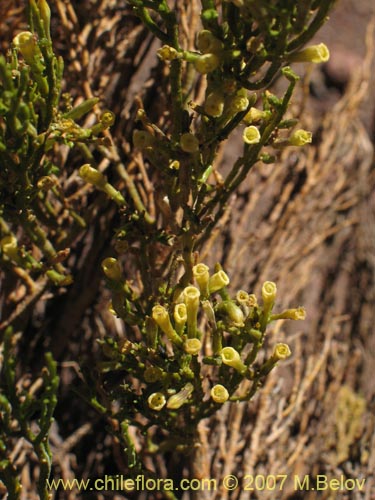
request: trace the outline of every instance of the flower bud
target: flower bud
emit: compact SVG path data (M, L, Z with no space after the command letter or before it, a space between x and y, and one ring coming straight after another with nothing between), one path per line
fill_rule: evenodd
M200 291L202 295L208 295L209 272L209 267L206 265L202 263L198 264L193 267L193 275L199 287Z
M312 133L308 131L301 129L299 129L294 132L289 138L289 144L293 146L303 146L307 144L312 142Z
M198 140L193 134L189 133L183 133L180 139L180 144L181 148L184 152L191 153L195 153L199 151L199 142Z
M46 0L38 0L37 5L43 25L46 37L50 40L50 27L51 11L49 6Z
M217 306L217 311L220 311L224 312L231 322L237 327L242 327L244 324L244 316L243 312L240 307L235 304L232 300L226 300L222 302Z
M222 362L226 365L233 367L237 372L243 373L245 372L247 368L246 367L242 361L240 355L236 350L231 347L226 347L221 350L221 354Z
M330 55L328 47L323 43L317 45L313 45L293 54L289 58L289 62L306 62L319 63L328 62Z
M151 409L155 411L159 411L164 407L166 403L166 399L163 393L159 392L155 392L157 393L152 393L148 398L148 405Z
M215 70L220 64L220 60L218 56L216 54L212 53L208 53L198 57L193 61L195 68L198 72L202 74L206 74L211 72Z
M267 117L267 112L263 111L260 110L254 107L251 107L243 119L243 121L247 124L258 123L266 117Z
M216 329L216 322L215 313L212 305L210 301L209 300L205 300L202 302L202 306L208 320L212 326Z
M159 49L157 50L157 54L160 59L164 61L171 61L176 59L180 57L180 55L178 51L174 48L170 46L166 45L164 45Z
M13 235L8 235L3 237L0 241L0 247L2 251L2 253L8 257L8 258L16 260L18 257L18 243L16 237Z
M288 345L284 343L279 343L275 345L273 355L272 353L272 357L275 361L278 360L284 360L290 357L291 353L290 349Z
M206 98L204 104L204 111L210 116L215 117L219 117L222 115L224 108L224 96L223 91L217 90L210 93Z
M258 305L257 298L255 294L250 294L249 297L249 303L250 307L258 307Z
M229 394L227 390L224 386L220 384L216 384L216 385L212 387L210 394L215 403L219 403L222 404L226 402L229 398Z
M188 338L184 343L184 347L183 345L184 350L187 354L194 355L198 355L202 347L202 343L199 339L195 338Z
M194 389L193 385L191 383L187 383L183 388L182 390L175 394L170 397L167 402L167 408L170 409L178 409L184 404L187 402Z
M175 330L173 328L170 319L168 311L164 307L160 305L155 305L152 310L152 317L159 327L167 336L171 342L178 345L182 345L182 341Z
M260 132L259 132L258 128L252 125L246 127L243 132L243 139L246 144L257 144L260 142L261 138Z
M223 47L223 43L213 35L211 31L207 30L203 30L198 33L197 38L197 46L198 50L205 54L210 53L214 53L220 51Z
M120 264L118 260L110 257L105 259L102 262L102 267L103 271L107 278L116 281L120 281L122 277L122 273Z
M81 178L86 182L94 185L100 189L104 188L107 182L106 176L102 173L88 164L84 164L86 165L81 166L78 173Z
M228 275L222 270L221 270L211 276L209 280L209 293L212 294L222 289L228 285L230 281Z
M229 111L231 114L235 114L240 112L246 110L249 104L249 101L247 97L239 94L238 94L229 99Z

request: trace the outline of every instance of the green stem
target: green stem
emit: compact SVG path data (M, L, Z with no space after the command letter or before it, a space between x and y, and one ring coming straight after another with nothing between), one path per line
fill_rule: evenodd
M118 163L116 166L117 171L122 179L124 180L127 189L133 201L136 208L143 217L147 225L151 226L155 225L155 220L149 213L143 203L140 196L135 184L122 163Z

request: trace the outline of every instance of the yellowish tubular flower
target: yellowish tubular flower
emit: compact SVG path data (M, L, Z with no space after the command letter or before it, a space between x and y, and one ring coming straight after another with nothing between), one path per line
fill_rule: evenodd
M159 327L167 336L169 340L173 343L177 345L182 345L182 341L177 332L173 328L170 319L168 311L164 307L160 305L155 305L152 310L152 317Z
M186 323L187 319L187 309L185 304L184 303L180 303L176 305L174 309L174 317L175 323L179 325L183 325Z
M294 132L289 138L289 144L293 146L297 146L299 147L303 146L312 142L312 133L308 131L301 129L299 129Z
M263 304L265 309L269 310L272 308L275 301L277 290L276 284L275 283L270 281L267 281L263 284L262 289L262 296Z
M157 393L153 393L149 396L147 401L150 408L155 411L161 411L163 407L164 407L166 403L166 399L163 393L159 392L155 392Z
M291 55L289 59L290 62L305 62L320 63L327 62L330 57L329 48L323 43L311 46Z
M18 259L18 243L16 237L13 235L8 235L3 237L0 241L0 247L2 251L2 253L11 259L16 260Z
M51 11L49 6L46 0L38 0L37 6L39 10L41 19L43 23L44 30L47 37L50 41L50 27Z
M247 127L246 127L243 132L243 139L245 143L250 145L259 143L261 139L261 136L259 131L257 127L251 125Z
M99 120L105 130L106 129L113 125L113 124L115 120L115 115L112 111L108 110L105 110L101 115Z
M20 50L21 53L26 62L32 67L36 61L37 57L41 56L40 50L37 44L36 38L31 32L27 31L23 31L14 37L13 41L13 45Z
M158 381L162 379L163 378L163 374L162 370L158 367L151 366L145 369L143 376L146 383L153 383Z
M272 355L272 359L276 361L283 360L284 360L291 356L291 352L289 347L287 344L283 343L279 343L275 345L273 354Z
M195 69L200 73L202 74L206 74L211 72L218 68L220 64L220 60L218 56L216 54L212 53L208 53L198 57L193 61Z
M125 200L121 193L115 188L107 181L107 177L102 173L88 164L84 164L79 170L78 173L81 178L86 182L93 185L100 190L106 193L106 195L114 201L120 206L125 206Z
M224 386L220 384L216 384L216 385L212 387L210 394L211 394L211 397L215 403L223 404L224 403L229 399L229 394L227 390Z
M257 298L255 294L250 294L249 297L249 303L250 307L257 307L258 305Z
M203 296L207 296L208 295L209 273L209 267L203 263L199 263L193 267L193 275L199 287L200 291Z
M185 325L187 321L187 309L185 304L184 303L180 303L175 305L174 309L174 313L173 313L175 325L176 330L179 335L182 335Z
M183 294L184 301L186 305L187 313L187 333L189 338L195 338L197 335L197 316L199 307L200 295L200 291L194 286L189 286L184 289Z
M139 130L134 130L133 133L133 143L134 147L141 150L153 145L154 143L154 136L148 132L147 131Z
M265 112L258 109L254 107L251 107L243 119L243 121L247 124L258 123L263 119L265 118L266 114Z
M238 113L245 110L248 106L249 105L249 101L247 97L242 95L235 95L230 99L229 104L229 112L234 113Z
M289 309L285 310L278 314L275 314L271 316L271 320L287 319L292 320L305 320L306 316L306 311L304 307L299 307L297 308Z
M168 45L164 45L159 49L157 50L157 54L160 59L164 61L171 61L177 59L181 56L178 51L174 48Z
M236 299L239 304L248 306L249 304L249 295L246 291L242 290L239 290L236 294Z
M207 30L203 30L198 33L197 38L197 46L198 50L204 54L211 53L215 53L221 51L223 47L223 43L213 35L211 31Z
M184 350L187 354L194 355L198 355L202 347L202 343L199 339L195 338L188 338L184 343L184 347L183 345Z
M118 260L110 257L103 260L101 265L103 271L105 275L108 279L116 281L120 281L122 278L122 273L120 264Z
M195 153L199 151L199 142L197 138L197 137L190 133L183 133L180 139L180 144L181 148L184 152L191 153Z
M191 383L187 383L183 388L182 390L175 394L170 397L167 402L167 408L170 409L178 409L184 404L188 402L188 400L194 389L193 385Z
M212 117L219 117L222 115L224 108L224 96L223 92L219 90L215 90L209 94L205 100L203 108L208 115Z
M87 183L95 185L97 188L102 189L104 188L107 182L106 176L102 173L88 164L85 164L79 168L79 176Z
M246 291L242 290L239 290L236 295L236 300L237 302L240 306L243 312L246 317L249 315L250 309L249 310L250 304L249 295Z
M209 280L209 293L212 294L220 290L229 285L230 280L227 274L222 270L220 270L211 276Z
M238 372L243 374L246 370L247 369L246 365L242 362L240 355L234 348L230 347L226 347L221 350L221 355L222 361L224 364L234 368Z

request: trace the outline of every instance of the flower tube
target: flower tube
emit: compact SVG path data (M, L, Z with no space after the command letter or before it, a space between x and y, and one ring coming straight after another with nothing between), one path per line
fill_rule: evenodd
M305 62L320 63L327 62L330 57L329 48L323 43L319 43L321 44L313 45L293 54L289 58L289 62Z
M193 275L199 287L200 291L203 296L207 296L208 294L209 274L209 267L202 263L198 264L193 267Z
M189 338L193 338L197 336L197 317L199 306L200 295L200 291L196 287L192 286L187 286L183 292L183 296L187 311L187 333Z
M174 308L174 312L173 316L174 316L175 327L178 334L182 334L185 325L187 321L187 309L185 304L183 303L179 303L181 304L176 304Z
M154 393L149 396L147 401L150 408L155 411L159 411L164 407L166 403L166 399L163 393L159 392L155 392L157 393Z
M228 285L230 281L228 275L222 270L221 270L211 276L209 280L209 293L211 294L216 292L224 288Z
M177 333L173 328L171 323L168 311L164 307L160 305L155 305L152 310L152 317L159 327L167 336L170 341L175 344L181 346L182 344L182 340Z
M234 368L234 369L240 373L244 373L247 369L246 365L242 362L240 355L236 350L231 347L226 347L221 350L221 355L222 361L224 364Z
M183 346L184 350L187 354L194 355L198 355L202 347L202 343L199 339L195 338L190 338L185 341Z
M214 401L216 403L222 404L226 402L229 398L229 394L227 390L224 386L220 384L215 384L217 385L213 386L210 392L211 397Z

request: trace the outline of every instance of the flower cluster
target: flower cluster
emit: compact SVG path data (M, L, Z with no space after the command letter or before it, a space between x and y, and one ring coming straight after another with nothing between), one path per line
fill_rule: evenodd
M193 267L194 282L183 288L178 287L166 302L152 305L150 315L136 321L137 314L129 299L131 294L127 293L118 259L107 258L101 266L113 291L112 311L130 324L138 323L143 338L137 342L116 343L112 338L104 341L105 352L113 361L105 364L105 372L123 370L125 377L130 374L133 384L127 383L122 388L127 387L128 397L132 397L138 411L151 421L155 421L166 430L171 431L178 420L181 424L181 417L187 426L196 423L195 419L210 415L227 401L249 400L256 391L260 382L279 362L288 358L291 354L289 346L283 343L276 343L270 356L264 356L268 348L265 344L267 326L274 321L284 319L305 319L305 308L288 309L275 314L274 307L277 290L274 282L265 282L262 287L260 304L255 295L240 289L232 299L228 293L229 277L218 264L212 273L207 265L200 263ZM242 385L245 380L250 381L250 385Z

